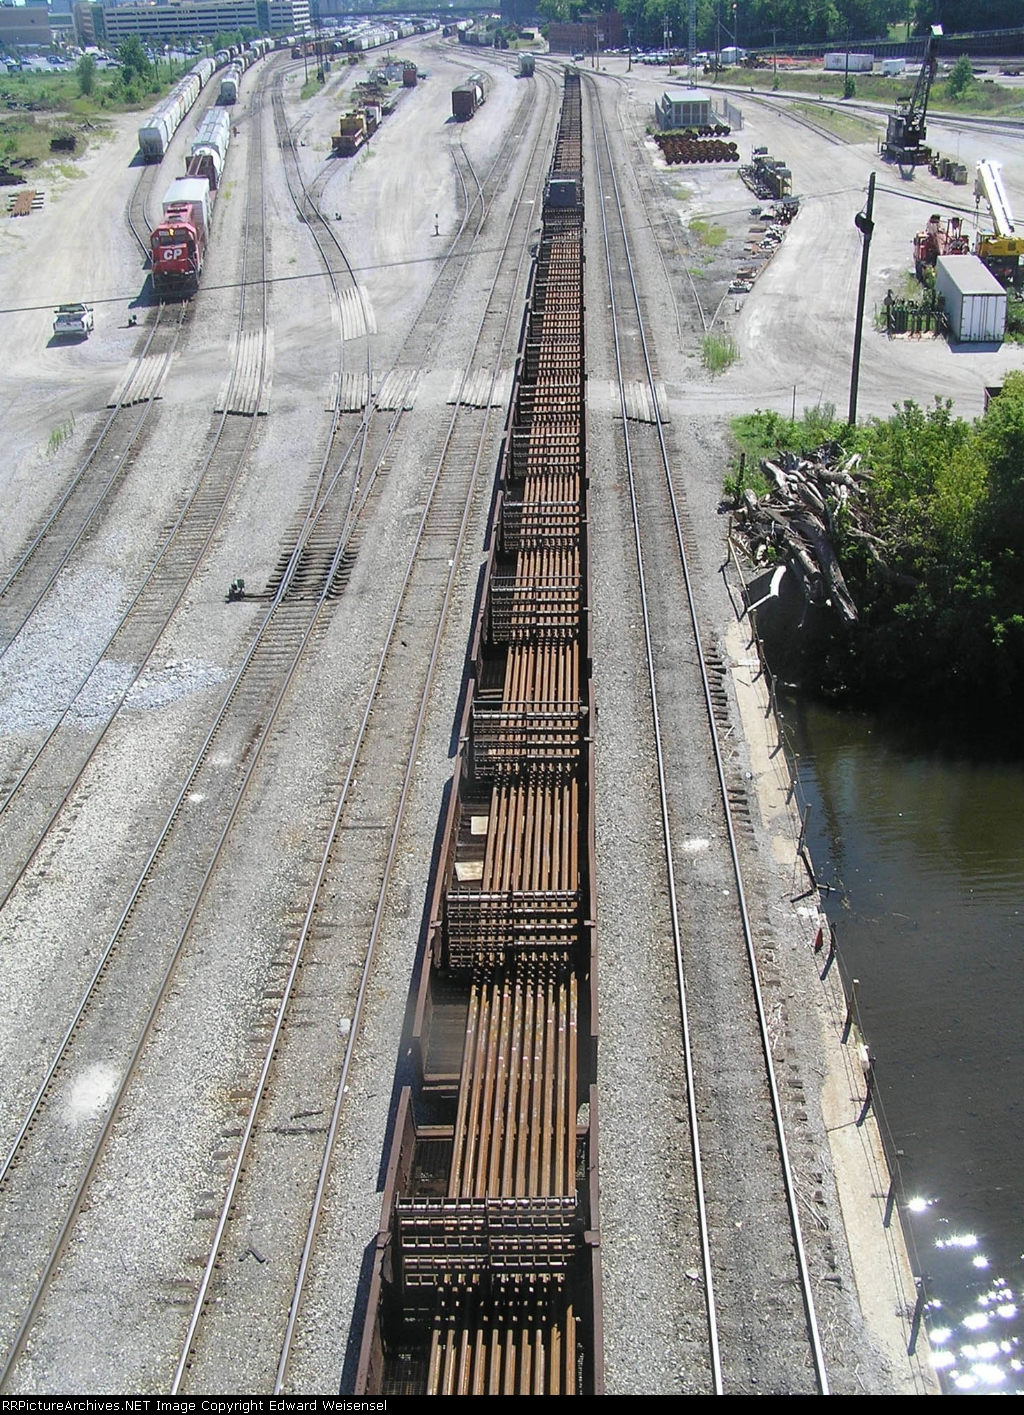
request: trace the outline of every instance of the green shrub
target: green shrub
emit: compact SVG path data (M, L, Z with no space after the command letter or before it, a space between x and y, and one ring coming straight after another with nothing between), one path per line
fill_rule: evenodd
M810 452L824 440L839 440L847 452L860 451L871 478L861 481L855 517L837 517L832 529L835 548L860 621L847 630L834 625L818 640L806 665L806 681L824 691L874 702L903 698L939 707L975 707L986 715L1019 702L1024 686L1024 372L1013 371L984 416L972 422L952 416L951 403L937 398L929 410L907 401L888 418L852 429L837 428L823 408L799 424L774 412L758 412L734 421L734 432L750 466L775 451ZM730 493L738 489L734 468L725 482Z

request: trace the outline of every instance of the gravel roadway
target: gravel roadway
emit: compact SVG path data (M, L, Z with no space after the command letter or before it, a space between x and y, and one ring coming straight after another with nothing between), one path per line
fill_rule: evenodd
M318 850L364 687L379 652L389 598L443 427L482 285L471 271L374 511L373 529L263 770L260 799L240 823L233 876L217 894L151 1044L42 1319L11 1383L12 1393L166 1391L198 1275L196 1264L224 1176L302 889ZM285 190L267 110L274 364L270 409L218 541L158 652L158 666L122 709L100 759L0 922L0 1150L4 1152L174 786L203 736L260 608L224 605L226 584L239 573L256 590L269 580L324 446L339 339L311 244ZM743 241L752 199L731 171L665 171L644 147L660 204L641 264L697 559L706 637L722 643L735 616L720 573L724 530L718 510L730 412L762 406L844 405L859 237L853 226L872 164L880 171L869 309L908 262L910 239L929 203L964 194L918 174L913 202L865 144L835 147L771 110L749 104L740 146L763 143L789 160L805 208L751 296L722 304L717 320L740 344L739 362L713 381L700 368L687 262L710 311ZM663 930L657 859L642 789L647 754L640 636L611 442L593 444L593 497L600 732L598 815L601 925L603 1178L610 1392L698 1391L701 1338L679 1289L694 1281L669 1195L686 1184L684 1092L669 1040L675 1005L644 942ZM6 355L0 393L8 451L0 470L0 573L6 572L75 469L141 334L126 323L145 276L122 214L136 180L134 114L78 162L83 177L49 182L44 210L1 230L0 307ZM295 1391L329 1393L350 1379L365 1297L364 1253L378 1226L381 1154L394 1095L395 1067L445 781L488 497L482 494L432 701L355 1071L339 1174L322 1231L305 1326L289 1380ZM524 87L493 61L493 89L471 125L449 122L449 89L467 67L464 53L431 39L403 46L432 76L409 94L355 161L324 163L346 88L365 68L335 72L325 95L300 105L301 66L287 66L289 118L302 123L300 154L370 299L373 366L386 370L454 226L459 205L449 147L456 134L481 166L494 154ZM0 735L18 734L59 690L69 653L112 623L195 472L226 370L235 315L246 143L257 71L246 76L203 289L141 454L47 613L0 663ZM812 925L793 903L793 860L759 824L745 847L782 973L792 1074L810 1094L828 1068L820 1038L829 1016L805 948ZM1018 351L958 353L939 341L889 341L867 332L860 414L885 414L895 398L947 395L965 415L980 411L981 388L1021 361ZM916 1378L891 1355L899 1338L866 1331L849 1304L833 1330L850 1389L908 1391ZM665 77L609 61L623 118L642 134ZM49 345L53 304L82 297L96 303L96 331L85 344ZM806 1173L823 1176L842 1275L850 1272L829 1182L825 1123L811 1094ZM342 977L362 924L338 914L323 949L324 976ZM72 1077L68 1127L103 1110L109 1076ZM961 139L1003 159L1011 196L1024 211L1024 164L1008 140ZM695 214L727 226L728 242L711 253L684 231ZM220 1389L245 1391L253 1367L243 1360L220 1371ZM754 747L738 749L737 770L758 772ZM308 1058L312 1074L337 1067L338 1053ZM241 1213L261 1254L260 1216ZM595 386L592 438L599 439L602 393ZM361 341L346 341L346 360L366 362ZM187 127L163 169L178 171ZM497 463L497 428L484 465Z

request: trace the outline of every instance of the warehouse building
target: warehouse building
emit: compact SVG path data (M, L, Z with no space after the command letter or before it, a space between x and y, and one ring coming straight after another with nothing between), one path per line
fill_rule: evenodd
M211 37L220 33L231 33L243 29L274 33L300 33L310 27L310 0L235 0L172 0L172 3L139 3L102 6L104 41L113 48L128 37L137 36L145 41L164 43L171 39L198 36Z
M567 54L588 53L621 47L624 42L625 34L622 16L615 9L601 13L581 14L578 21L570 23L552 22L548 28L548 43L550 52Z

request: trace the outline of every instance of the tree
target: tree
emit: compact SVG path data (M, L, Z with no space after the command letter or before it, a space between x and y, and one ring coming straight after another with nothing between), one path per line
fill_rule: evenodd
M151 82L153 75L153 67L145 52L140 39L136 35L123 40L118 48L117 55L125 83L129 85L136 79L143 83Z
M930 24L941 23L947 34L983 30L1017 28L1020 24L1020 0L915 0L914 8L917 33L927 33Z
M964 53L957 60L949 76L946 86L949 96L955 100L965 95L973 83L973 70L970 58Z
M80 94L86 97L91 96L95 88L96 62L94 56L85 53L79 60L76 69Z

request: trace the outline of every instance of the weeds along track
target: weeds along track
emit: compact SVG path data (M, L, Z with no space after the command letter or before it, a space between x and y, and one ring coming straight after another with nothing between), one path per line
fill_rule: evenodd
M621 458L628 494L656 765L655 786L679 1003L678 1047L683 1060L693 1176L692 1199L680 1217L681 1241L702 1280L684 1285L693 1305L687 1320L707 1338L694 1381L706 1392L740 1393L754 1389L827 1394L828 1382L814 1304L823 1290L825 1263L819 1261L812 1281L773 1056L780 1040L763 1001L755 936L760 923L748 911L725 762L716 724L719 683L702 636L686 546L685 510L677 486L684 476L672 465L648 331L645 322L613 129L605 114L606 91L586 80L599 227L620 406ZM646 422L630 415L626 392L634 383L645 388L654 417ZM699 819L707 850L696 854L684 848L694 820Z
M521 337L493 515L483 593L474 630L456 773L446 814L410 1039L415 1081L400 1088L356 1384L357 1394L599 1394L603 1387L598 1249L593 947L589 586L584 447L583 246L580 80L569 72L544 204L542 229Z

